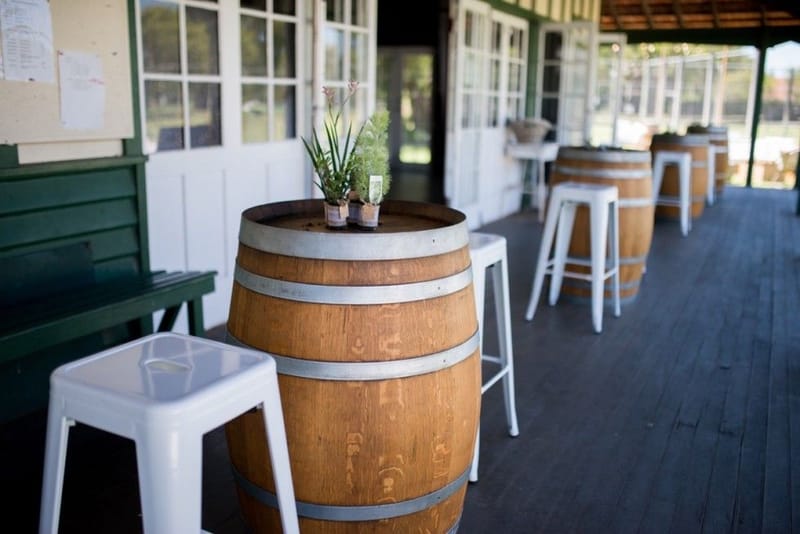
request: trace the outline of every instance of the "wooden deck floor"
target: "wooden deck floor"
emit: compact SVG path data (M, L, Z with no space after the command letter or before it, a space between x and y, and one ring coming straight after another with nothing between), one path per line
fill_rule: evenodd
M483 399L480 481L469 486L459 533L614 532L800 532L800 218L795 215L796 193L728 188L720 201L695 222L689 237L682 238L677 222L657 221L646 275L637 299L623 306L620 319L606 313L602 335L593 335L588 304L563 300L554 307L540 305L533 323L523 321L541 229L532 212L520 213L481 229L508 237L517 397L520 436L512 440L506 432L500 385L488 390ZM134 451L130 442L79 425L72 433L62 515L62 532L140 532ZM4 453L5 517L24 522L20 532L36 531L44 433L44 414L37 414L0 427L0 450ZM205 439L204 527L219 534L247 532L239 516L223 434L214 430ZM490 315L486 323L489 352L495 338Z

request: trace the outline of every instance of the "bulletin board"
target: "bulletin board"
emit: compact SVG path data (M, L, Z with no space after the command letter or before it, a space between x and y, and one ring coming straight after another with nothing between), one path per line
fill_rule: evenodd
M52 29L52 46L54 77L52 82L9 80L5 72L0 79L0 144L40 143L95 140L121 139L134 137L127 0L49 0L49 6ZM59 51L71 56L90 58L101 74L92 78L96 87L93 92L72 91L71 96L73 120L66 119L62 109L65 84L61 83L59 68ZM80 108L81 98L86 101L87 109L91 108L93 98L95 109L94 120L87 124L73 119ZM0 0L0 8L11 5L12 0ZM101 93L103 103L98 107L96 103Z

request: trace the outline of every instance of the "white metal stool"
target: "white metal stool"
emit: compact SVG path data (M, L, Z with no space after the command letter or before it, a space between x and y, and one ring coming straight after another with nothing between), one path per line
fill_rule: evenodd
M284 424L274 359L267 354L194 337L160 332L59 367L51 375L45 463L40 515L40 533L56 533L58 529L69 427L78 422L135 440L144 532L150 534L201 533L202 481L202 436L253 407L262 407L284 532L299 532Z
M653 192L654 204L664 206L679 207L681 231L683 236L687 236L691 226L691 219L690 215L691 203L691 168L692 162L690 153L677 151L655 151L653 162ZM679 200L659 196L665 168L669 164L678 165L679 179ZM713 180L711 189L713 194Z
M618 190L616 186L570 182L563 182L555 186L552 190L534 277L533 286L525 317L528 321L532 320L540 296L545 274L552 274L549 295L549 305L556 305L564 276L591 281L592 320L595 333L602 332L604 281L611 276L614 308L614 316L620 316L618 209ZM591 261L567 258L577 204L587 204L590 210ZM565 271L566 262L591 267L591 274ZM606 254L607 244L611 250L611 265L606 268ZM556 239L554 255L550 257L554 234Z
M482 384L481 393L485 392L502 378L503 381L504 399L507 422L510 436L514 437L519 435L515 404L513 362L508 274L507 267L507 250L505 237L499 235L475 232L471 232L469 236L470 255L472 264L473 280L480 337L481 360L499 365L499 370ZM483 351L483 325L485 282L485 273L487 268L491 268L499 346L499 356L486 355ZM472 483L478 480L480 428L476 441L469 479Z

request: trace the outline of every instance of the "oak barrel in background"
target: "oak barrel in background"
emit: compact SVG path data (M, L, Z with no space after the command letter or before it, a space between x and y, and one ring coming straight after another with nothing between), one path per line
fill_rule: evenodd
M654 222L651 155L648 151L603 147L560 147L554 164L551 185L569 181L618 186L619 209L620 296L623 301L629 301L638 294L646 261L651 245ZM589 261L591 256L588 207L578 206L568 256L580 260ZM589 298L591 294L591 282L572 278L564 278L561 293L569 295ZM589 267L568 263L566 269L572 271L590 273ZM605 298L611 300L611 278L606 283Z
M670 133L661 133L653 136L650 149L653 154L658 150L666 151L687 152L691 154L690 198L691 204L690 214L692 218L698 218L703 214L708 186L709 174L708 164L709 144L709 136L704 134L691 134L681 135ZM679 181L679 173L676 165L666 165L664 171L659 196L678 202L680 196ZM680 219L680 211L678 206L656 206L655 216L674 219Z
M710 144L714 146L715 151L714 166L714 173L715 195L722 195L730 173L728 130L727 126L711 125L704 126L697 124L692 124L687 129L687 134L705 134L709 136Z
M301 530L305 533L374 532L455 532L461 514L479 417L481 383L479 345L465 215L440 205L386 200L382 205L380 226L374 232L328 231L323 223L321 200L302 200L256 206L243 212L229 319L227 341L272 353L276 358ZM242 513L253 532L278 532L280 527L261 415L248 412L225 426Z

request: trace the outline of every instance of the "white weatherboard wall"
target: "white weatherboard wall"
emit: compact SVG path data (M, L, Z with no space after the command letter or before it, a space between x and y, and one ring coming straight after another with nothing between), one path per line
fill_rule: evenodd
M204 320L207 328L227 322L238 241L238 235L242 210L260 204L306 197L304 154L298 141L287 141L254 148L226 149L230 157L220 156L221 149L215 148L193 151L191 159L181 158L179 154L161 154L148 163L147 178L148 218L151 264L154 269L180 270L216 270L215 292L204 297ZM178 331L185 330L185 309L175 323Z

